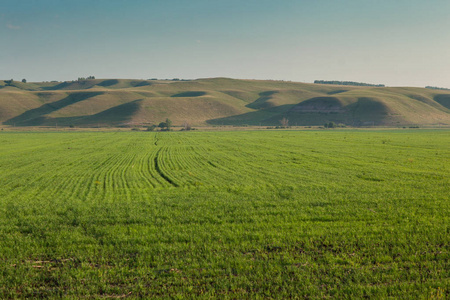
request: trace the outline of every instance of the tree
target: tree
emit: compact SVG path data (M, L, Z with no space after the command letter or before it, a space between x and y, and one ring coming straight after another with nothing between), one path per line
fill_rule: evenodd
M153 124L153 125L147 127L147 131L154 131L155 130L157 126Z
M191 129L191 125L186 121L184 121L183 126L185 131L190 131Z
M170 131L170 129L172 125L172 122L168 117L165 122L163 122L159 123L158 127L162 128L160 129L163 130Z
M283 117L280 121L280 123L282 126L283 127L288 127L289 120L285 117Z
M165 121L168 132L169 131L172 125L172 121L168 118L166 118L166 121Z
M26 83L28 81L25 79L26 78L22 79L22 83Z
M167 126L166 122L160 122L158 125L159 128L163 129L167 127Z

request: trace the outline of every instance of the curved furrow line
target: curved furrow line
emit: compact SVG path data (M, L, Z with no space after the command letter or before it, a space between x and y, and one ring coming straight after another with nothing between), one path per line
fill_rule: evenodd
M34 197L41 197L44 195L47 197L56 195L62 191L66 192L65 187L66 186L73 183L73 179L78 172L75 172L71 170L67 171L67 166L76 163L76 157L67 157L64 159L64 163L55 162L48 158L49 157L46 153L45 155L41 157L40 163L44 165L51 165L51 169L47 169L47 171L39 173L38 177L33 175L35 174L30 170L34 170L37 168L34 164L30 164L28 168L30 172L22 172L22 177L24 173L25 174L32 174L28 179L28 186L37 186L39 187L29 196ZM62 178L58 174L70 174Z
M120 176L120 180L122 187L123 194L125 195L127 200L131 200L131 194L130 190L132 190L134 185L136 181L131 175L130 177L130 173L129 168L133 168L134 164L133 163L136 156L136 153L128 153L128 155L126 155L127 159L121 164L121 171L119 172Z
M146 180L154 188L162 186L167 186L168 182L157 172L155 165L155 158L157 155L160 148L155 146L153 141L149 141L145 148L141 151L142 155L139 164L140 176ZM154 136L154 140L158 142L158 132Z
M228 167L221 163L211 158L205 158L206 163L202 165L202 169L200 173L202 175L203 183L210 185L223 185L227 184L232 183L237 180L235 175L236 169ZM239 181L246 181L246 175L239 177Z
M71 185L80 183L80 187L83 182L87 182L85 184L89 185L89 189L91 188L91 184L98 181L99 175L104 168L103 166L114 159L114 156L110 156L103 160L104 155L97 155L95 160L90 161L89 164L86 162L82 162L67 170L63 173L70 174L61 183L57 190L62 193L67 197L72 197L72 193L67 193L68 189ZM83 198L88 198L87 195Z
M218 173L218 176L213 177L217 183L224 184L232 183L241 185L245 183L252 182L255 176L259 176L256 174L252 174L248 172L248 168L243 168L243 164L242 159L235 155L229 155L228 153L220 152L214 152L215 155L208 158L207 159L209 167L206 170Z
M136 161L137 169L137 177L141 180L145 182L145 183L140 185L140 188L147 188L149 187L154 188L158 185L154 181L154 179L152 175L149 171L148 157L147 153L144 153L140 155Z
M157 147L153 144L158 140L156 138L157 134L155 134L152 139L148 138L140 143L138 149L136 149L139 154L136 159L136 164L133 168L133 177L135 178L134 183L140 188L146 189L150 187L151 188L155 188L161 185L160 178L161 178L154 168L154 157L157 151ZM166 182L165 179L161 181Z
M197 157L193 156L188 149L188 146L179 146L172 148L171 159L174 163L174 169L178 171L174 173L180 182L184 185L191 185L195 186L199 185L203 185L200 173L201 168L199 168L199 162L197 161Z
M114 159L114 155L104 159L105 154L98 149L102 149L106 146L113 143L113 142L107 139L97 141L99 142L97 147L93 149L89 149L89 151L83 154L84 160L74 160L70 165L72 166L67 170L66 168L65 172L58 172L55 174L68 174L55 191L53 195L63 194L67 198L82 198L86 199L87 194L83 195L80 191L85 190L87 185L87 190L91 189L91 184L95 181L96 175L102 169L105 164ZM83 142L82 140L78 140L76 146ZM69 187L73 187L70 190Z
M124 189L125 183L124 183L122 178L123 166L127 160L129 160L128 156L126 154L122 153L119 157L119 158L109 169L109 171L107 177L107 183L110 187L110 192L111 192L117 195L122 195L124 191Z
M111 166L116 165L118 161L120 162L122 155L121 151L117 151L115 154L111 155L106 160L96 159L95 160L93 156L91 160L85 162L89 165L85 168L86 172L81 173L79 180L76 186L73 191L74 196L86 199L90 190L92 190L95 185L96 189L103 186L103 191L102 193L103 197L106 197L105 179L105 175L110 171ZM100 152L99 157L103 157L106 153L100 151L105 149L98 149L99 153ZM116 142L115 146L119 146Z
M154 163L155 169L157 172L166 182L175 187L179 187L179 185L178 183L174 181L174 179L169 176L163 171L164 165L161 152L162 153L164 148L160 148L156 153L154 160Z
M189 176L184 177L189 178L195 175L195 179L188 180L189 184L198 185L196 184L207 185L212 185L217 184L221 185L234 182L241 184L244 182L250 182L255 175L249 176L248 171L239 171L242 163L242 158L236 155L227 155L226 152L220 151L215 151L213 156L208 154L212 151L197 142L195 146L191 145L178 149L178 153ZM223 145L219 143L214 149L221 149ZM237 178L236 174L238 173L242 173ZM235 151L230 151L230 153L238 153Z
M142 189L155 188L158 184L158 183L153 176L158 176L155 171L155 175L151 175L148 170L149 170L148 161L148 153L139 153L135 160L135 164L132 165L132 171L130 175L133 179L132 183L134 188Z
M265 183L273 181L274 178L286 178L286 169L276 169L268 165L266 157L278 157L278 154L274 154L265 152L257 153L250 153L245 150L228 147L228 151L219 153L216 152L214 157L217 164L220 165L231 165L234 171L233 173L238 173L239 177L245 175L250 180L247 182L258 183L264 182ZM295 174L290 174L290 178L294 179ZM252 150L252 147L248 148ZM229 154L233 152L233 155Z
M139 140L134 142L129 145L130 147L129 151L134 153L129 164L124 168L123 177L128 188L133 190L142 189L147 189L150 187L154 188L154 185L147 176L143 174L142 166L144 159L146 156L147 143L147 139L143 140Z
M94 179L96 174L101 170L101 166L105 164L105 162L109 162L113 160L113 157L109 157L104 161L99 163L99 166L95 166L94 168L91 168L95 162L90 163L86 162L81 163L78 168L71 170L74 174L73 177L67 178L66 182L68 187L72 187L69 193L67 188L63 193L71 198L86 199L86 192L83 192L86 190L86 186L90 186L91 183Z
M118 195L120 195L122 190L121 183L119 179L120 177L120 170L121 166L127 158L125 154L121 152L119 156L118 154L118 159L109 166L105 175L105 186L107 186L107 191L109 192L107 196Z
M184 151L180 148L182 147L174 146L167 149L164 153L167 157L164 161L168 162L166 163L167 172L170 172L172 178L178 182L180 186L189 185L189 180L187 180L192 174L193 168L190 168L189 164L186 161L186 156Z
M147 154L148 155L143 158L143 172L144 176L150 180L155 188L160 187L164 187L171 186L167 181L167 180L162 177L158 172L156 168L155 159L157 159L157 157L159 149L155 148L155 149Z
M228 168L223 164L218 163L213 160L212 156L208 154L209 152L205 147L197 146L189 146L184 149L184 160L186 163L186 167L191 173L195 172L194 176L199 179L202 185L212 185L216 183L222 183L229 182L234 176L228 176L236 170Z
M49 149L43 148L38 152L15 159L9 157L8 161L1 161L2 170L0 177L3 186L7 187L9 183L17 186L17 180L27 185L31 185L36 184L49 175L55 174L54 169L56 168L61 169L60 164L54 162L53 156L48 156ZM42 170L43 165L47 167L43 170L36 174L36 170ZM13 181L5 179L14 179ZM14 167L10 166L14 165Z
M116 180L118 191L122 194L129 200L131 199L131 191L144 187L141 183L141 178L135 174L139 174L139 170L135 170L135 165L138 166L140 165L136 162L140 148L139 150L140 145L137 140L131 140L127 144L123 154L124 158L120 163L113 176Z
M212 175L211 172L208 172L211 166L208 164L208 160L201 156L196 153L193 146L182 147L178 147L177 152L180 168L181 166L180 176L182 176L184 180L185 184L190 185L196 186L201 185L212 185L211 178L218 179L215 177L219 174L214 171Z
M89 165L86 168L86 172L81 173L79 183L74 191L75 195L83 199L87 199L90 190L93 190L93 186L101 186L102 173L104 169L107 173L107 171L111 165L114 165L121 158L122 154L119 150L114 154L109 156L105 161L100 158L105 156L105 150L110 149L115 149L110 147L103 147L101 148L96 148L92 150L92 153L88 153L89 159L84 162ZM120 147L121 143L118 144L111 141L111 145Z
M64 178L62 178L58 175L62 173L58 171L63 170L61 169L67 170L67 168L61 168L51 171L52 175L44 175L47 177L40 184L41 187L43 187L39 192L34 195L34 197L43 197L52 198L60 196L62 194L66 198L70 198L70 196L67 192L67 188L75 182L78 174L78 170L70 170L69 175Z

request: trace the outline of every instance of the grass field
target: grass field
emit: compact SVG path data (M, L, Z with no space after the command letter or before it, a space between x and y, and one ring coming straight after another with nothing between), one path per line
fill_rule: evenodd
M0 298L179 298L389 298L420 298L443 299L450 297L450 135L448 130L350 131L161 132L52 132L0 132Z

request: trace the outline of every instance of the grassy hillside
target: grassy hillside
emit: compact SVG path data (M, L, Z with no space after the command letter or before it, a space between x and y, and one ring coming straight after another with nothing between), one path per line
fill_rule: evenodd
M68 82L26 83L14 82L8 86L4 81L0 81L0 123L19 126L60 125L88 126L97 125L107 126L156 124L169 117L176 126L186 121L194 125L279 125L279 120L284 117L288 118L291 125L320 125L326 122L333 122L356 126L373 125L398 126L405 125L450 125L450 91L434 90L418 88L361 87L299 83L275 81L241 80L223 78L213 78L185 81L132 80L120 79L98 79Z

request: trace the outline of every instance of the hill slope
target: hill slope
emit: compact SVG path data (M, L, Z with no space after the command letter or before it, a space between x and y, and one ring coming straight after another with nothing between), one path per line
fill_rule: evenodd
M156 124L169 117L176 126L186 121L195 126L208 124L223 125L279 125L279 120L284 117L288 118L291 125L319 125L331 121L355 126L368 125L434 125L441 124L450 125L450 91L434 90L419 88L363 87L314 84L274 81L242 80L223 78L213 78L185 81L130 80L118 79L97 79L71 82L31 83L14 82L7 86L5 82L0 81L0 123L19 126L63 125L91 126L96 125L109 126L147 124Z

